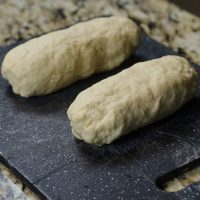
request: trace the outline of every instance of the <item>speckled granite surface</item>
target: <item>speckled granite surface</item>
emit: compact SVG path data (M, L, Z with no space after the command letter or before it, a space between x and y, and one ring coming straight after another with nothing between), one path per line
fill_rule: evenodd
M82 20L86 20L95 16L110 15L117 15L128 16L137 22L144 31L153 38L162 43L170 47L189 58L200 65L200 19L179 8L165 0L116 0L65 0L28 0L30 1L22 0L18 1L14 0L0 0L0 46L6 45L19 40L25 39L61 28ZM39 199L33 194L18 180L0 163L0 199Z
M128 16L138 22L144 31L149 35L158 41L168 46L192 59L196 63L200 64L200 19L180 9L176 6L164 0L103 0L99 1L95 0L56 0L58 1L50 0L28 0L30 1L22 0L18 1L14 0L0 0L0 45L8 44L21 39L27 38L67 26L81 20L85 20L95 16L108 15L121 15Z
M17 179L15 175L13 175L1 162L0 165L0 200L39 200L39 197L36 195L27 187L18 179Z

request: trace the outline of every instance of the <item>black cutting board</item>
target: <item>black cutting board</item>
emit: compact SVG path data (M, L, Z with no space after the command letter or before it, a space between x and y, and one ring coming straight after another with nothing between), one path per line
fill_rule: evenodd
M112 144L99 147L87 144L77 140L72 136L68 118L65 112L78 93L100 80L113 74L115 74L137 62L157 58L169 54L174 54L171 50L146 36L143 35L141 44L139 48L130 58L117 69L110 72L102 73L91 77L86 80L80 81L56 93L47 96L28 98L23 98L14 94L7 82L0 78L0 157L3 162L13 170L16 175L20 177L35 191L44 199L61 200L97 199L101 200L132 199L163 199L161 200L172 199L200 199L200 184L195 184L180 191L175 193L168 193L158 188L155 183L157 177L200 157L200 97L198 96L188 103L172 116L146 127L118 140ZM0 49L0 57L1 61L8 50L16 45L11 46ZM195 64L195 68L200 72L200 69Z

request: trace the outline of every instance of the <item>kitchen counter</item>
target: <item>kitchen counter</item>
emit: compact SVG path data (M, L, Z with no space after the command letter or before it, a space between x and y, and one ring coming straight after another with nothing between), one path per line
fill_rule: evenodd
M23 0L19 1L11 0L0 0L0 46L7 45L20 40L25 39L65 27L76 22L89 19L97 16L114 15L128 16L139 24L140 26L149 36L171 48L190 59L192 61L200 65L200 19L193 15L164 0L103 0L99 1L91 0L67 0L69 1L59 0L55 1L51 0L31 0L27 1ZM12 176L8 169L0 163L0 186L4 189L0 189L0 198L10 199L18 193L24 197L20 199L38 199L35 195L14 176ZM9 191L9 198L4 195ZM21 191L24 194L20 194Z
M67 0L69 1L59 0L55 1L51 0L33 0L27 1L23 0L19 1L11 0L0 0L0 46L24 39L31 38L31 37L62 28L82 20L86 20L96 16L109 15L117 15L128 16L137 22L144 31L153 38L178 52L183 55L186 56L196 63L200 64L200 22L199 18L191 14L164 0L145 0L141 1L137 0L103 0L99 1L91 0Z
M26 188L25 184L20 181L15 175L11 173L7 167L1 163L0 164L0 200L39 200L39 197L35 194L27 187Z

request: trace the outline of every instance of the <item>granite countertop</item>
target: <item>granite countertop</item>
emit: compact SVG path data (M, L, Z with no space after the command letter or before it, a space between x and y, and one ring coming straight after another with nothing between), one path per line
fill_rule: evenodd
M6 166L1 163L0 164L0 200L39 200L39 197L35 194L22 182L13 174L10 171Z
M0 46L7 45L20 40L25 39L61 28L82 20L86 20L96 16L111 15L118 15L127 16L136 21L140 26L149 36L171 48L190 59L192 61L200 65L200 19L197 17L179 8L166 0L103 0L99 1L95 0L56 0L28 0L30 1L22 0L18 1L12 0L0 0ZM11 174L7 168L0 163L0 186L4 190L0 189L0 198L5 199L15 199L17 193L19 197L18 199L39 199L32 192ZM12 195L7 198L6 193L7 191L11 191ZM20 198L20 194L24 198Z
M170 47L189 58L200 65L200 22L199 18L180 9L176 6L164 0L103 0L99 1L95 0L56 0L58 1L50 0L32 0L28 1L24 0L17 1L13 0L0 0L0 46L11 43L18 40L25 39L61 28L79 21L88 19L96 16L109 15L117 15L128 16L137 22L146 33L158 41Z

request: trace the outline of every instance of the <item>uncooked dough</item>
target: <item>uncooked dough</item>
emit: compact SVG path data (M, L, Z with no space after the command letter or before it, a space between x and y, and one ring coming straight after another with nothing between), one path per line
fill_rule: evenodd
M86 22L79 23L67 29L53 32L31 40L11 50L6 56L3 62L2 69L2 76L9 81L15 93L25 97L48 94L54 92L71 84L78 80L85 78L95 73L110 70L116 67L130 55L139 43L140 33L139 29L133 21L127 18L114 16L114 17L97 18Z
M115 75L101 81L81 92L76 98L69 108L67 113L69 118L71 121L72 131L75 137L89 143L98 144L96 145L108 144L121 136L129 133L134 130L138 129L167 116L173 113L194 96L197 90L198 84L198 76L196 71L191 66L187 60L181 57L175 56L166 56L161 58L149 61L138 63L127 69Z

